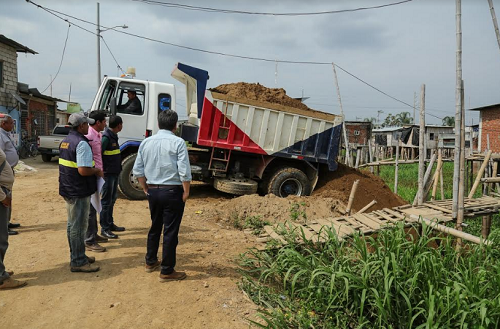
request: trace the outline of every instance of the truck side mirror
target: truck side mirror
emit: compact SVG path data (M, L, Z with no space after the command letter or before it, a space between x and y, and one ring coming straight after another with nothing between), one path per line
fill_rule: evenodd
M116 115L116 97L113 97L110 99L109 108L111 115Z

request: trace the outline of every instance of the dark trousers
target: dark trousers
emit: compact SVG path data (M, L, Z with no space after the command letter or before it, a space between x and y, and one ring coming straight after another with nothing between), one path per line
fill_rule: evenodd
M9 274L5 271L4 258L9 245L8 242L8 217L9 209L2 204L0 204L0 285L5 280L9 278ZM3 190L6 191L6 189Z
M106 174L104 178L105 182L102 188L101 201L102 209L100 215L100 225L103 230L110 230L114 223L113 212L114 205L116 201L117 197L118 183L118 174Z
M158 259L157 255L161 234L163 229L163 244L161 270L161 274L171 274L174 270L176 262L176 248L178 244L178 236L180 225L182 218L185 204L182 200L183 189L182 186L168 188L150 188L148 198L151 216L152 224L148 234L147 246L146 263L150 265L154 264Z
M88 227L87 230L85 237L85 243L91 245L95 244L96 242L96 236L98 231L97 224L97 213L95 209L91 203L89 213Z

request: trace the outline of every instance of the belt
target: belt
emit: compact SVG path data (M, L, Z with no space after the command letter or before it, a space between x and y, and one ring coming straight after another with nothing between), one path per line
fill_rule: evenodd
M180 185L168 185L158 184L160 185L154 184L147 184L149 188L154 188L158 189L167 188L179 188L182 186Z

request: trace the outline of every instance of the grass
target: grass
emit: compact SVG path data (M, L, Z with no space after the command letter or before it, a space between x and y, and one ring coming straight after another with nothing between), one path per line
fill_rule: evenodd
M270 225L270 222L261 219L261 216L244 216L242 217L235 213L231 215L232 226L240 230L247 229L251 229L253 235L257 235L261 234L265 225Z
M280 248L269 248L264 251L251 250L240 256L239 264L243 277L241 287L254 302L260 306L259 315L262 321L252 323L263 328L500 328L500 256L497 248L473 245L459 257L449 238L440 238L433 236L431 230L424 226L419 237L414 240L405 231L401 224L391 229L381 231L377 238L357 236L348 241L338 241L335 232L327 231L331 238L321 246L310 243L297 245L293 231L283 227L288 244ZM500 236L497 231L493 236Z

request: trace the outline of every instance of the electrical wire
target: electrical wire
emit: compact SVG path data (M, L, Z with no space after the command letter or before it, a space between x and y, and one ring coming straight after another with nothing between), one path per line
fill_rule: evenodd
M106 47L110 53L116 64L118 69L124 74L125 73L122 68L117 61L114 55L111 51L108 45L103 37L101 35L101 38Z
M367 10L376 9L398 5L406 3L413 1L414 0L405 0L393 3L375 6L367 7L362 7L350 9L313 12L282 13L264 12L256 12L236 10L222 9L207 7L196 6L180 4L168 2L149 0L134 0L132 1L141 2L147 4L187 10L208 12L212 13L235 14L257 15L270 16L306 16L317 15L334 14Z
M65 40L63 49L61 59L58 70L54 77L49 84L42 92L43 93L50 87L51 87L53 83L57 77L59 73L62 66L65 54L67 43L69 37L69 33L71 25L68 21L68 26L66 38Z
M357 80L380 93L392 99L413 109L413 105L410 104L390 95L362 79L335 63L323 61L307 61L285 60L280 60L267 58L247 56L220 52L182 45L155 39L124 31L112 29L113 31L140 39L158 43L170 46L193 51L210 54L234 58L258 61L288 64L313 65L334 65L342 71ZM26 0L27 2L32 4L69 23L69 20L61 17L58 14L89 24L97 26L97 24L92 22L81 19L37 4L30 0ZM95 35L95 33L73 23L76 26ZM428 115L442 120L443 119L430 113L426 113ZM108 47L109 50L116 62L115 58ZM413 1L411 0L407 0L403 2Z

